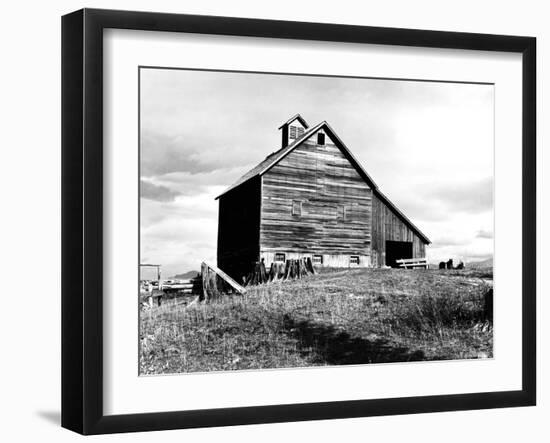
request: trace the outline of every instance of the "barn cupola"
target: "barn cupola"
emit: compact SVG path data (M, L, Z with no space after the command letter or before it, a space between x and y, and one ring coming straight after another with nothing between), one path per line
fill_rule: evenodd
M279 127L282 133L282 148L284 148L292 143L299 138L306 132L309 127L307 123L300 114L296 114L284 123Z

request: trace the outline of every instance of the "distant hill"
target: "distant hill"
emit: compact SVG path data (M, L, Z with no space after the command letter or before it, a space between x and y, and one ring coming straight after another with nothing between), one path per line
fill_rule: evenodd
M196 277L201 273L198 271L189 271L184 273L175 275L172 277L170 278L175 279L191 279Z
M470 269L493 268L493 257L487 259L479 261L464 261L465 268ZM439 265L439 262L429 263L431 269L437 269ZM455 259L453 263L455 267L461 262Z
M489 258L481 261L471 262L467 263L467 267L475 269L480 268L492 268L493 266L493 258L491 257Z

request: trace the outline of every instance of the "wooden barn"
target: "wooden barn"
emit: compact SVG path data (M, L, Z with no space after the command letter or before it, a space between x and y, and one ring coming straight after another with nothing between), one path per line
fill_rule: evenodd
M254 263L263 259L267 268L274 262L306 257L310 257L316 267L366 267L395 266L398 258L425 258L425 247L430 241L381 191L329 124L325 120L312 128L299 114L286 121L280 128L282 135L282 147L269 155L258 165L245 174L219 196L219 217L217 254L218 266L238 281L251 270Z

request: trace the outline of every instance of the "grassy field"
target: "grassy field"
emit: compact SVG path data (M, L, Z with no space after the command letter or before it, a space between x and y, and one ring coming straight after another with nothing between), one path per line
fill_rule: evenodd
M331 365L479 358L492 357L492 323L485 319L483 295L492 287L492 269L453 271L424 270L357 269L322 273L299 280L250 287L244 296L229 296L208 304L196 304L187 308L184 299L175 299L151 310L141 312L140 331L140 374L149 374Z

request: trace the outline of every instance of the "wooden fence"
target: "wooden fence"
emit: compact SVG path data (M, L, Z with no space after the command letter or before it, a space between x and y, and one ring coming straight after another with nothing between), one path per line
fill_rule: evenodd
M196 301L207 301L228 294L244 294L247 290L219 268L204 261L201 266L201 275L193 279L180 281L164 285L162 290L157 289L148 294L143 294L143 299L151 308L155 305L161 306L163 295L172 293L183 294L198 294ZM263 260L255 263L254 268L245 280L245 285L256 285L269 282L282 281L301 278L316 273L311 258L301 258L272 263L268 271Z
M163 284L163 291L168 294L172 293L189 294L198 294L202 292L202 278L199 274L196 278L185 280L180 280L176 283Z

